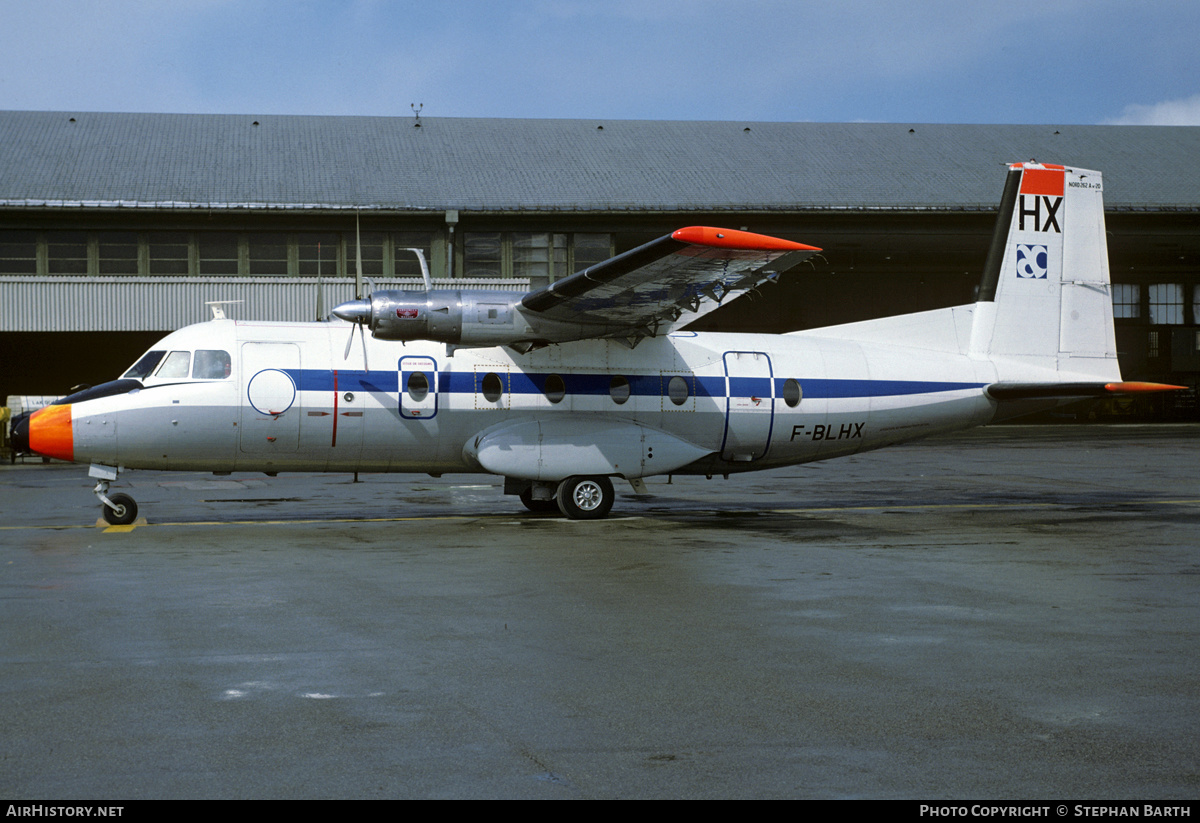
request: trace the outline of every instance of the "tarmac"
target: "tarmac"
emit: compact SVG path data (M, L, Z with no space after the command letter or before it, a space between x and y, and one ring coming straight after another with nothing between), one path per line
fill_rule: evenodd
M85 467L31 462L0 467L0 694L0 796L42 801L159 798L984 798L1195 799L1200 790L1200 426L997 427L817 464L724 479L650 478L646 496L621 483L610 519L584 523L527 511L490 476L210 475L129 471L112 488L135 496L143 519L129 528L96 526L99 509Z

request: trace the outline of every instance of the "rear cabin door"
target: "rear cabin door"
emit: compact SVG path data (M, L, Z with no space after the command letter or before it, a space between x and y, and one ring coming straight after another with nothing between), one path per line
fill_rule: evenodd
M733 462L751 462L766 456L773 427L774 407L774 383L770 358L762 352L727 352L724 356L727 407L726 412L724 437L721 452L722 459Z

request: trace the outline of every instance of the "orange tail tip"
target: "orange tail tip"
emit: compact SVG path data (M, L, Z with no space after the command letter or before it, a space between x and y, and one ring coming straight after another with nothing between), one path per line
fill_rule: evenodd
M1185 390L1190 387L1184 386L1135 381L1133 382L1123 382L1109 383L1104 386L1107 391L1118 393L1139 393L1164 391Z
M29 419L29 446L31 451L44 456L70 461L74 461L72 418L71 404L48 406L33 413Z
M822 251L819 248L775 237L743 231L699 226L693 226L680 229L672 233L672 238L685 243L721 248L756 251Z

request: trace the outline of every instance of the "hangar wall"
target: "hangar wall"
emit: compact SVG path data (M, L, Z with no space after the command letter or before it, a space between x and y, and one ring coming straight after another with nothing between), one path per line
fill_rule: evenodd
M1044 154L1103 171L1118 342L1125 377L1186 384L1193 389L1129 413L1197 420L1195 388L1200 377L1200 160L1200 128L902 126L895 124L766 124L476 120L383 118L263 118L187 115L102 115L0 112L0 324L0 394L57 394L76 384L112 379L161 333L207 318L206 300L244 300L228 312L244 319L311 320L349 296L359 216L364 274L383 287L418 286L421 272L409 248L420 248L437 280L464 287L533 288L688 224L720 225L788 237L826 249L821 258L702 319L698 329L781 332L964 303L973 300L1003 182L1001 161Z

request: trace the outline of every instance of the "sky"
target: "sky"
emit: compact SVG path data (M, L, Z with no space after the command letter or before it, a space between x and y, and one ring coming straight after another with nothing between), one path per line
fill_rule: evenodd
M425 117L484 117L849 122L1200 125L1200 3L1195 0L773 0L416 0L273 0L0 0L0 110L24 110L411 116L417 104Z

